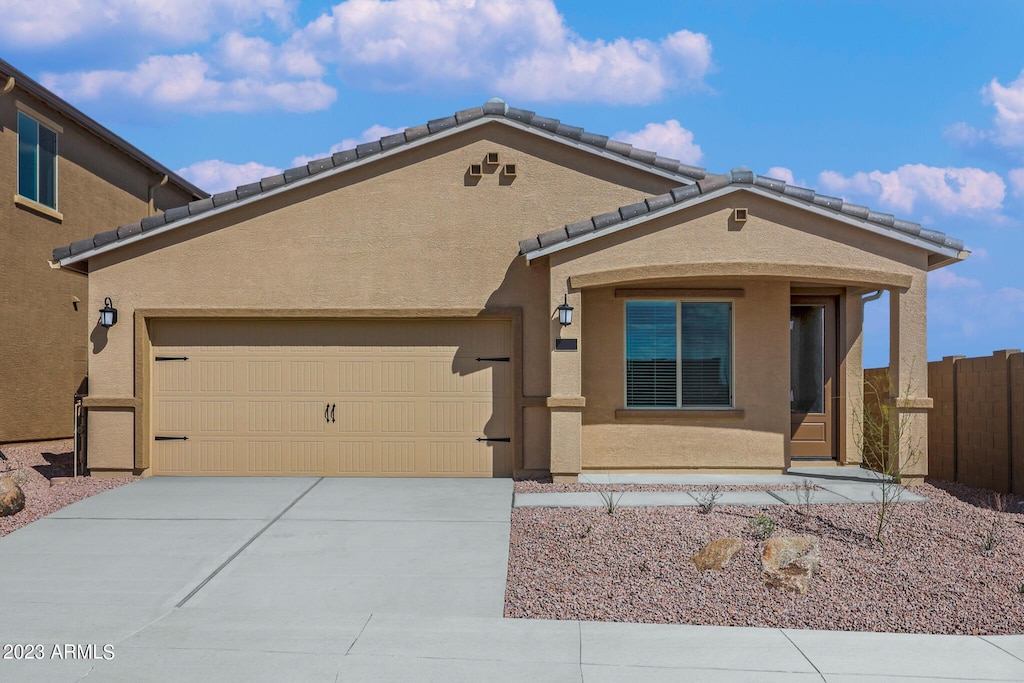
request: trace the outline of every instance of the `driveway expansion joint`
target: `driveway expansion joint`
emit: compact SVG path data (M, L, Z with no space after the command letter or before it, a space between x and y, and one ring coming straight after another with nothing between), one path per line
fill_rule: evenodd
M320 477L310 486L300 494L269 522L239 548L180 601L174 607L180 608L199 592L214 578L272 526L278 521L315 487L322 482L324 478Z

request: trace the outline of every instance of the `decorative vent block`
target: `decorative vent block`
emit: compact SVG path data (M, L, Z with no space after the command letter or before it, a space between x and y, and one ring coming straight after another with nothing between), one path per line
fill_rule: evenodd
M517 174L517 164L509 163L504 165L503 175L507 177L515 177Z
M468 172L469 176L474 178L478 178L482 177L482 164L470 164Z
M745 208L734 208L734 220L737 222L745 222L748 217L748 210Z
M487 165L494 166L498 165L500 162L500 157L498 152L488 152L485 157L485 162Z

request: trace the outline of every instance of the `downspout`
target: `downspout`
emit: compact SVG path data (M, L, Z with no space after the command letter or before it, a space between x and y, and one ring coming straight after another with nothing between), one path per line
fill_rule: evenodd
M169 176L165 174L162 178L159 183L149 186L148 205L148 215L151 216L155 215L155 193L158 188L166 185L169 180Z
M883 290L877 288L872 294L868 295L862 297L862 303L865 303L879 299L883 295Z

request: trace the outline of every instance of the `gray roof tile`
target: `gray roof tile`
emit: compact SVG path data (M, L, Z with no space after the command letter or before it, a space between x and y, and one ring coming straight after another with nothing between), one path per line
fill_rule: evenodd
M634 147L631 144L616 140L610 139L605 143L605 149L620 155L628 157Z
M484 113L490 115L504 115L508 109L508 105L504 101L499 98L490 98L483 106Z
M680 163L678 172L697 180L704 179L707 175L706 169L699 167Z
M188 208L190 215L194 216L214 208L214 205L212 197L194 201L188 204ZM171 218L168 218L168 222L170 222Z
M530 124L552 132L556 132L560 122L558 119L536 115L532 119Z
M622 219L620 214L618 211L614 211L594 216L592 220L596 229L599 230L614 224L620 223Z
M606 136L584 131L581 135L579 139L583 143L602 148L605 148L609 140L610 139Z
M647 213L649 210L646 200L619 208L619 213L623 220L628 220L636 216Z
M536 115L533 111L512 107L508 107L505 113L506 117L529 124Z
M689 198L697 196L702 193L698 183L693 185L686 185L674 188L669 192L676 203L684 201Z
M629 154L629 158L645 163L653 165L657 157L656 153L652 151L636 148L634 147Z
M429 132L433 134L453 127L457 125L456 116L450 116L432 120L427 123Z
M916 235L920 235L923 227L918 223L900 219L895 219L892 227L903 232Z
M384 151L407 143L404 132L382 137L380 141L382 151Z
M335 166L331 157L327 157L325 158L317 159L309 162L307 165L308 173L311 175L332 169Z
M407 142L412 142L416 140L428 136L430 133L428 125L421 125L405 129L404 133Z
M355 161L358 159L358 155L355 149L352 149L340 151L332 155L332 160L335 166L335 168Z
M284 172L284 178L286 183L290 183L309 176L309 170L307 166L299 167L288 169Z
M739 169L733 169L729 174L733 183L748 184L752 184L754 181L754 173L748 169L741 168Z
M868 207L852 204L844 201L841 209L842 213L865 219L867 218L870 211Z
M701 194L706 194L715 190L726 187L730 184L728 175L713 175L697 182Z
M278 187L285 185L285 178L283 173L261 179L260 184L264 193Z
M785 195L794 197L806 201L813 201L815 193L812 189L805 188L786 184L783 192Z
M185 205L187 206L175 207L168 210L164 213L167 223L182 219L190 215L189 205Z
M754 180L755 185L763 187L779 192L783 191L786 185L785 181L765 176L757 175Z
M141 221L129 224L123 225L117 229L118 239L122 240L142 232Z
M839 198L822 195L816 193L812 201L816 204L838 211L840 210L843 204L843 200Z
M356 150L356 154L360 159L369 156L379 153L381 150L381 142L378 140L357 145Z
M567 234L564 226L541 234L537 236L537 239L542 246L547 246L567 240Z
M76 254L82 253L93 248L94 246L93 238L91 236L90 238L79 240L70 244L70 250L73 255Z
M148 230L166 223L167 218L165 213L161 212L144 218L140 221L143 230Z
M214 206L220 206L237 201L237 196L236 191L234 189L227 191L218 193L212 196Z
M52 260L56 262L68 257L71 256L70 246L61 246L53 250L52 256Z
M656 166L677 173L681 162L675 159L656 155L652 163Z
M595 227L592 219L585 219L587 220L580 221L566 225L565 229L569 239L585 233L594 231Z
M458 123L461 124L483 117L484 113L483 107L475 107L456 112L455 117Z
M555 130L555 133L561 136L576 140L579 140L584 132L583 128L567 125L563 123L559 123Z
M253 195L259 194L262 190L261 183L251 183L245 185L239 186L236 191L237 195L240 200Z
M873 211L869 211L867 220L887 226L892 227L895 220L895 217L891 214L882 213Z
M95 247L98 247L117 241L118 237L117 230L115 229L96 234L93 238L93 243Z
M520 241L519 244L520 250L520 254L524 254L537 249L542 248L539 239L535 237L531 237Z
M667 193L659 195L647 199L646 201L649 211L656 211L660 209L674 204L674 200L671 193Z

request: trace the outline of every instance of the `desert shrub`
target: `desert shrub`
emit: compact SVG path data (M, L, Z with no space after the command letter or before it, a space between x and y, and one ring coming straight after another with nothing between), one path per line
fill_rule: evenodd
M776 528L776 522L768 516L762 514L758 514L749 521L748 524L752 534L760 540L766 540L773 533Z

